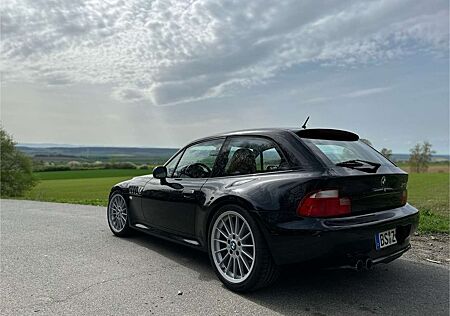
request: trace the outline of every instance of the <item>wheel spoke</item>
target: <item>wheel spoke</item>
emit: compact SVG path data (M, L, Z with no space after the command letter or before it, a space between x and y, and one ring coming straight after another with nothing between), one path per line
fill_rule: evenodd
M240 239L243 240L247 238L247 237L251 235L251 234L250 230L245 236Z
M226 275L227 273L228 272L231 265L232 258L230 256L230 258L227 265L225 272Z
M228 244L227 243L227 242L220 239L214 238L214 240L220 243Z
M235 224L234 233L237 234L238 234L238 220L239 220L238 216L235 216Z
M219 263L219 267L223 262L224 264L224 262L229 255L229 253L228 253L223 257L222 258L222 259Z
M242 247L252 247L253 249L254 245L250 244L241 244Z
M224 228L225 226L225 229L228 235L230 235L230 231L229 231L227 226L226 225L224 220L222 219L221 221L223 225Z
M240 238L243 229L245 226L245 222L243 222L240 229L239 230L238 235Z
M238 256L236 260L238 265L239 274L242 279L243 275L241 264L239 258L240 260L240 256Z
M234 233L233 229L233 225L230 215L228 215L228 220L230 227L231 234L232 233Z
M236 280L236 258L233 258L233 275Z
M247 270L248 272L250 269L246 261L241 254L239 257L243 263L245 267Z
M220 232L218 233L220 233L226 238L228 238L228 236L219 228L216 229Z
M223 251L227 249L227 247L223 248L213 251L215 252L213 253L217 253Z
M253 257L244 250L240 251L243 253L249 258L253 261Z

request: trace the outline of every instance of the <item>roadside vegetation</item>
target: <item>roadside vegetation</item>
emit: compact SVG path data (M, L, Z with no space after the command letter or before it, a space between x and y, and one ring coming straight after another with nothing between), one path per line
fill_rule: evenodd
M412 173L409 175L408 190L408 202L420 210L420 219L419 232L442 233L449 233L449 217L449 174L447 170L447 173Z
M0 159L0 194L2 198L7 197L15 197L22 196L24 193L35 185L35 180L33 176L31 159L16 148L16 144L11 136L0 126L0 149L1 154Z

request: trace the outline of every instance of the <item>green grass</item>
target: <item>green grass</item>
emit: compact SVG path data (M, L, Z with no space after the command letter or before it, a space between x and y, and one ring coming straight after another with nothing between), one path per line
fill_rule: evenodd
M449 220L448 216L444 216L440 215L428 210L421 210L420 215L419 232L424 233L449 233Z
M100 178L109 177L130 177L143 175L147 174L151 174L152 170L146 169L96 169L92 170L84 170L62 171L58 171L36 172L34 174L37 180L51 180L74 179Z
M409 175L408 190L408 202L420 210L421 219L420 220L419 231L424 232L440 232L449 233L449 173L430 173L418 174L414 173Z
M26 199L58 202L63 202L80 204L107 205L107 201L110 188L117 183L131 178L138 175L149 174L151 170L135 170L107 169L105 170L91 170L46 172L36 173L37 178L41 180L36 187L25 196ZM425 174L410 174L408 188L408 202L420 210L420 220L419 231L431 233L438 232L449 233L449 173L427 173Z
M74 179L44 180L40 181L36 187L26 194L25 199L45 201L71 203L80 204L103 205L107 205L108 197L111 187L117 183L128 179L131 177L104 177L102 178Z

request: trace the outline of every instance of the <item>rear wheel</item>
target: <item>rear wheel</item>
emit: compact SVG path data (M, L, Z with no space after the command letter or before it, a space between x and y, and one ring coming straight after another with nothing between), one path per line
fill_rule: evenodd
M274 262L256 223L248 214L246 210L236 205L225 205L219 209L213 218L209 230L209 256L214 269L220 280L230 289L234 291L243 292L251 291L267 285L274 281L278 275L278 269Z
M114 193L111 197L108 204L107 213L107 217L109 226L112 232L117 236L121 236L121 237L129 235L132 229L129 226L128 206L124 197L119 193Z

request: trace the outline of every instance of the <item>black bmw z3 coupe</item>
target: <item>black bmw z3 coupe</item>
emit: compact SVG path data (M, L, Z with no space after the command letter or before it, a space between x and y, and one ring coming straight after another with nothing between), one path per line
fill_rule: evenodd
M117 184L111 190L107 212L108 225L116 236L125 236L135 229L208 252L212 266L220 280L231 290L240 292L251 291L267 285L276 279L279 266L292 263L317 261L330 266L349 266L358 270L367 269L378 263L387 263L399 257L410 248L410 237L417 227L419 217L418 210L407 203L407 187L408 175L374 149L360 140L358 135L347 131L328 129L262 129L232 132L196 140L181 149L162 166L156 167L151 175L137 177Z

